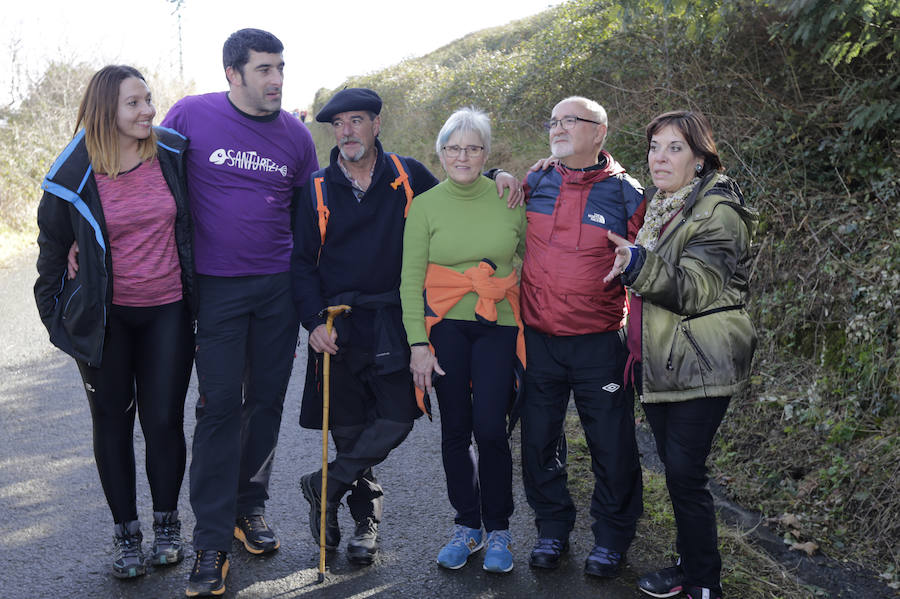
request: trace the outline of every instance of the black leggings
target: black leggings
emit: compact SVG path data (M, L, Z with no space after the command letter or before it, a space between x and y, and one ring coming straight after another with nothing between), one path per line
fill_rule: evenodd
M186 453L183 425L184 404L193 361L194 341L190 316L183 301L152 307L129 307L113 305L109 314L101 367L94 368L81 361L77 361L87 394L93 421L93 449L100 478L115 524L137 519L135 479L134 432L135 406L139 417L146 444L146 468L155 512L175 511L185 468Z

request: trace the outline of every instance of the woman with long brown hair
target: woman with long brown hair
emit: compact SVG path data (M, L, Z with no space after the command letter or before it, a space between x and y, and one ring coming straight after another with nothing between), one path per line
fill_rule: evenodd
M38 210L39 241L38 276L34 289L38 310L54 344L74 358L81 374L92 414L94 458L114 523L114 576L127 579L145 574L146 565L136 505L134 440L134 418L138 414L146 443L146 466L152 498L154 539L148 561L156 565L174 564L184 559L177 505L186 462L183 410L193 359L193 336L190 303L193 275L190 222L182 156L187 143L181 134L151 125L156 112L147 83L139 71L129 66L110 65L97 72L88 84L78 112L74 138L57 158L41 185L44 191Z

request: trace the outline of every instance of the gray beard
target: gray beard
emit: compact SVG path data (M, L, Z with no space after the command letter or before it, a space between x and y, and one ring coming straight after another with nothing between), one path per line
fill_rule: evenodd
M339 151L342 157L345 161L352 162L356 162L362 159L366 152L367 148L361 147L359 151L355 154L351 155L345 152L344 148L340 146Z

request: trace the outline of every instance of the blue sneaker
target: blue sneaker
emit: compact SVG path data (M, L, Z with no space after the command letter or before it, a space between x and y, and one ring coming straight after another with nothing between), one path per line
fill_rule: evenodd
M489 572L504 573L511 571L513 568L513 556L511 552L511 536L509 530L495 530L488 533L487 544L487 548L484 559L483 569Z
M437 563L441 566L448 569L458 569L465 565L469 556L484 547L484 535L482 529L475 529L456 524L453 530L451 539L440 551L437 558Z

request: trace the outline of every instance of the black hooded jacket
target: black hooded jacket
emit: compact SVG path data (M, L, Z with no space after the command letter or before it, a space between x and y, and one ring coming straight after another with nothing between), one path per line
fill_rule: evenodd
M39 314L50 335L50 341L63 351L93 367L99 366L102 360L106 323L112 300L112 270L106 224L82 129L72 140L55 161L42 183L43 194L38 208L39 254L37 262L38 278L33 288ZM176 203L175 237L181 270L184 299L192 306L193 282L192 225L188 203L183 158L188 139L173 130L155 126L158 142L158 156L161 170ZM77 241L79 248L79 269L75 279L67 280L67 255L73 241Z

